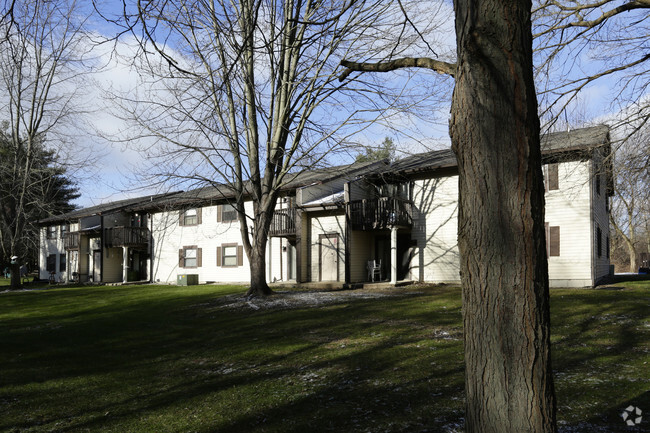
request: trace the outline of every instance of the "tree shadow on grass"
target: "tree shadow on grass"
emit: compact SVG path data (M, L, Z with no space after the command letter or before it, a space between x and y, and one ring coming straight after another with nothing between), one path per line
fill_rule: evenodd
M2 337L10 349L3 357L9 368L1 383L0 406L7 415L0 423L0 430L115 431L155 430L160 431L365 431L380 426L383 431L426 431L432 424L441 428L457 419L462 408L462 341L440 331L440 324L421 322L422 309L403 298L395 305L376 300L350 301L324 308L254 312L207 309L209 298L198 296L188 302L168 298L146 299L93 307L92 312L45 315L29 323L19 320L9 325L18 328ZM449 313L440 311L440 318L452 324ZM434 413L430 409L432 404L439 406ZM50 327L53 317L58 324Z

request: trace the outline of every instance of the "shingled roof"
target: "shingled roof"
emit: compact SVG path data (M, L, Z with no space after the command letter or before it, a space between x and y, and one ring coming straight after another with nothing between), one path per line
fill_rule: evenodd
M64 214L52 216L38 221L42 225L63 222L68 222L95 215L103 215L131 208L144 203L156 201L177 193L168 193L162 194L150 195L120 200L75 210Z
M609 144L609 127L605 125L598 126L583 128L570 131L545 134L540 140L543 157L574 152L581 152ZM449 168L457 167L457 158L450 148L413 155L396 161L384 170L384 173L400 174L404 175Z
M457 159L450 148L413 155L388 164L386 160L355 163L332 167L304 171L289 175L280 191L288 191L313 184L324 183L339 178L350 180L363 176L378 174L407 175L457 167ZM68 213L39 220L40 225L72 221L88 216L106 214L120 211L129 211L133 212L170 209L209 204L235 197L232 187L217 184L200 188L163 194L152 195L116 201L73 211ZM609 143L609 128L606 124L563 132L550 133L541 137L542 154L546 157L554 155L586 151Z

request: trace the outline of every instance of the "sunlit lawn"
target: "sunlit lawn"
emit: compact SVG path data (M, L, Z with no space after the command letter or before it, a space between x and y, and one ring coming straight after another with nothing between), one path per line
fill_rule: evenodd
M463 356L460 289L448 285L393 289L395 297L347 301L332 305L297 309L220 309L219 297L243 292L245 288L229 286L126 286L69 288L0 293L0 431L229 432L377 432L462 431L463 404ZM596 290L552 290L553 358L561 430L569 432L614 431L639 431L650 424L650 281ZM630 404L642 408L648 416L639 427L627 428L619 414Z

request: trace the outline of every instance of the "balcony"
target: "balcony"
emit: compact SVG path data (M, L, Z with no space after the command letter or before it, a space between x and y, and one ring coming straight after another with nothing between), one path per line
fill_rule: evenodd
M104 229L104 245L109 248L116 247L126 247L145 248L148 246L150 238L150 232L148 228L144 227L116 227Z
M273 218L268 236L285 237L296 236L296 208L289 208L287 209L281 209L274 212Z
M411 227L413 223L412 214L412 201L396 198L382 197L380 198L351 201L348 205L348 216L352 230L374 230L385 229L395 227Z
M68 232L64 234L64 246L65 250L78 250L80 245L80 232Z

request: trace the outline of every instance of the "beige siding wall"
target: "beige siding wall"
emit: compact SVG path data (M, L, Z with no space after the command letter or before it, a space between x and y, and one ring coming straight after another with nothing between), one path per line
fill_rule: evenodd
M350 263L350 282L355 283L367 281L367 262L372 259L374 243L373 232L367 231L359 231L355 230L350 232L350 253L349 257Z
M318 216L313 216L311 222L311 281L319 281L320 245L319 235L324 234L338 234L337 240L338 246L337 252L338 260L338 281L344 282L345 278L345 253L344 249L345 241L344 237L345 231L345 215L322 215Z
M459 272L459 261L457 240L458 176L436 178L416 181L414 185L414 224L411 238L417 241L416 253L413 258L410 265L410 273L413 279L434 282L456 282L460 281Z

